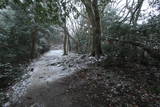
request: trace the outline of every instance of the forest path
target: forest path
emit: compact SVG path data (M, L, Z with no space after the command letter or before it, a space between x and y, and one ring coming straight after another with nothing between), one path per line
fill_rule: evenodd
M77 54L71 53L67 56L63 56L63 50L59 48L61 47L56 47L56 51L55 49L53 49L46 53L38 59L32 62L28 68L30 72L24 75L23 80L12 87L10 93L9 92L10 101L3 106L6 107L70 107L71 104L70 97L64 94L68 87L65 82L62 78L66 77L72 74L80 67L85 67L87 63L86 59L83 59L84 55L81 56Z
M10 102L6 103L3 107L101 107L110 106L117 107L121 106L138 107L151 107L159 107L160 103L159 96L159 91L155 92L150 91L156 88L159 89L159 76L156 74L159 74L159 68L150 68L137 64L130 63L126 63L123 67L119 67L119 65L116 65L117 60L113 63L108 60L107 57L102 57L98 60L93 57L89 57L86 55L79 55L71 52L68 56L63 56L63 51L60 47L56 47L43 55L39 58L33 61L28 68L29 72L23 76L22 80L14 85L9 92ZM157 76L150 76L154 72Z

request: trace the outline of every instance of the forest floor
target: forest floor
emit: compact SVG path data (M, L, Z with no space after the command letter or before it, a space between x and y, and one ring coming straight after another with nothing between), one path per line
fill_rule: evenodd
M24 75L22 80L10 88L8 95L10 101L3 106L6 107L160 107L160 71L159 73L160 68L153 66L144 66L139 64L133 63L124 63L123 66L119 66L116 59L109 62L108 57L103 57L98 60L93 57L89 57L88 55L79 55L71 52L68 56L62 56L63 52L61 47L56 47L51 50L38 59L33 61L28 68L28 73Z

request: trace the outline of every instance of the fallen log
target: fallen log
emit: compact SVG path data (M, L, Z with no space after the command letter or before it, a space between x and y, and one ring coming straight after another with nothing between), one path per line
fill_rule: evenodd
M147 46L144 44L137 41L121 40L115 39L112 38L107 40L111 41L116 42L127 44L128 44L138 47L139 47L148 53L150 56L151 57L155 59L160 61L160 49L155 49L152 47Z

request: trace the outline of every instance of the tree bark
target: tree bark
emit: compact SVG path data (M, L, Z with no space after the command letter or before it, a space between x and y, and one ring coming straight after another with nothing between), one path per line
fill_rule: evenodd
M64 54L62 55L68 55L68 47L67 49L68 45L68 37L67 32L66 23L64 27L63 26L64 32L64 41L63 45L64 49Z
M71 43L70 39L72 39L75 44L76 42L76 50L79 54L79 49L80 45L79 47L80 43L79 40L77 40L71 36L69 32L67 27L66 26L64 27L63 28L65 32L65 35L66 33L68 40L67 38L68 42L68 50L71 51L71 45L70 41Z
M100 57L103 53L102 54L101 41L101 29L100 20L100 16L98 7L98 3L97 0L91 0L93 1L89 0L81 0L84 5L85 5L88 16L88 18L91 24L91 29L90 27L92 34L92 42L91 51L91 55L94 56Z
M32 33L31 35L32 39L31 52L30 56L31 58L32 59L36 57L35 55L36 47L36 43L37 37L36 39L38 29L35 28Z

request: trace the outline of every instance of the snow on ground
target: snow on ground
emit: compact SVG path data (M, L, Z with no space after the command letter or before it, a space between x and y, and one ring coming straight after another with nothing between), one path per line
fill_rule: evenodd
M87 55L80 55L72 53L71 53L67 56L63 56L63 50L55 48L57 49L55 50L50 50L50 51L46 53L38 59L36 59L32 62L28 68L29 72L23 76L23 80L12 87L11 90L8 95L10 99L10 102L7 103L3 106L6 107L10 107L10 104L15 104L25 103L21 100L27 97L26 96L30 95L29 99L33 99L33 105L39 101L41 98L41 92L38 91L36 92L33 91L38 90L44 89L45 91L49 89L56 91L57 93L62 91L58 88L62 88L62 90L64 86L59 86L61 87L55 86L55 90L53 88L51 85L51 84L60 79L70 75L78 69L85 68L89 63L93 63L98 60L92 57L88 57ZM51 97L50 93L46 92L43 92L47 94L47 95L43 97L42 99L48 96L47 98ZM23 107L20 105L16 105L16 107Z
M65 69L64 70L64 66L58 64L61 63L62 63L62 59L66 57L62 57L63 53L63 51L61 50L50 50L49 52L45 53L42 57L37 60L33 61L33 62L29 67L28 69L32 70L27 74L23 76L25 77L23 78L30 77L26 79L21 81L22 82L18 83L12 87L11 99L12 102L18 102L21 97L25 95L28 91L33 89L34 88L39 86L49 84L47 83L52 82L58 79L66 76L70 74L71 74L71 70L70 72Z

